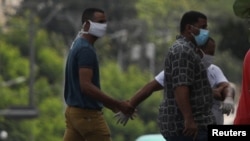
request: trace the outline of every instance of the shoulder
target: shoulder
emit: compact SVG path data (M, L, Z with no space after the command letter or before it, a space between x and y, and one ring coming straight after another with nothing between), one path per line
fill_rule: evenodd
M212 64L208 67L208 71L221 71L220 67L216 66L218 65Z
M214 64L212 64L208 67L211 68L217 68L218 66Z
M187 55L190 56L188 55L194 56L196 55L195 50L193 46L187 42L180 42L176 41L171 48L172 49L170 49L173 54L181 54L183 56Z
M207 74L208 72L208 77L218 81L219 82L227 82L228 81L224 74L220 68L220 67L217 66L213 64L212 64L208 67Z
M164 71L162 71L157 75L155 77L155 81L156 81L162 86L164 86Z
M75 43L74 47L77 48L79 48L77 49L83 51L88 52L95 52L95 50L93 46L86 40L84 38L78 37L80 38L76 39L74 45Z
M192 49L192 51L195 47L195 46L192 42L188 40L184 37L182 36L178 36L180 37L177 37L176 41L174 43L173 47L178 46L179 47L187 50Z

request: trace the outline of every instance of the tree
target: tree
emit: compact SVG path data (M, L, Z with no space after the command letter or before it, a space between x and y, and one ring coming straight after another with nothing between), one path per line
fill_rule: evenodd
M10 104L27 104L28 97L27 96L27 89L25 81L27 81L29 73L28 68L28 60L24 57L22 57L18 49L2 40L0 40L0 84L1 92L0 90L1 98L5 99L6 100L1 102L0 107L3 108ZM19 99L13 98L13 96L15 97L19 97Z
M35 73L34 90L32 94L35 97L33 101L39 112L37 119L30 120L11 117L15 119L0 117L0 127L8 132L9 136L9 140L15 140L22 141L33 140L37 138L44 140L44 134L46 134L46 140L50 141L61 140L64 130L64 124L63 111L64 107L61 96L62 92L63 69L64 59L64 47L61 43L61 39L59 35L48 34L45 30L37 29L35 36L33 37L35 50L34 51L35 55L34 57ZM6 30L0 34L0 85L1 89L0 93L2 101L0 105L1 110L11 107L25 107L29 106L29 94L30 86L28 85L30 78L30 71L29 67L31 63L29 59L30 46L29 42L30 36L27 32L29 28L27 21L23 18L18 17L10 20ZM20 82L20 77L25 79ZM53 121L52 125L49 121ZM59 114L58 111L62 111Z
M7 29L1 30L0 37L0 85L5 84L22 76L26 79L20 83L6 87L2 87L0 92L1 98L0 108L5 108L14 105L26 105L28 101L29 88L28 84L29 76L29 67L30 47L34 47L35 74L34 91L35 98L34 102L39 111L39 116L37 119L16 121L0 117L0 128L9 131L9 140L27 141L28 140L40 140L44 139L44 134L47 135L45 140L50 141L56 141L62 138L65 126L63 113L64 109L64 102L62 98L63 85L63 67L65 59L64 57L70 44L81 25L80 17L84 8L91 6L104 8L108 12L109 26L107 36L99 40L96 44L97 52L100 56L102 88L107 94L112 94L113 97L122 100L129 99L139 88L152 79L154 75L149 70L148 64L149 60L145 55L146 45L153 42L156 47L155 56L156 72L162 70L165 52L167 52L178 32L179 19L183 12L190 10L198 10L208 14L209 22L209 29L211 34L215 39L219 47L225 49L216 51L216 61L230 79L239 83L240 68L235 67L235 63L240 65L240 60L235 59L228 51L236 49L235 46L228 47L228 43L234 40L238 44L244 42L243 38L233 38L229 34L238 32L229 28L239 29L244 33L240 26L242 26L241 21L233 22L227 22L234 18L231 12L233 0L228 0L227 3L220 1L205 0L201 2L198 0L191 0L186 3L186 0L172 1L161 0L157 1L153 0L149 0L145 1L141 0L134 1L130 0L110 0L102 1L94 0L88 1L66 0L62 1L56 0L24 0L20 9L17 15L12 17L6 24ZM156 120L159 105L162 98L161 91L153 95L138 107L138 116L124 127L115 123L112 112L106 109L104 112L112 131L112 138L117 141L133 140L138 136L142 134L159 132ZM131 52L138 45L142 47L141 57L136 61L131 58ZM221 23L225 23L221 28ZM236 54L240 53L239 49ZM115 65L117 61L119 65Z

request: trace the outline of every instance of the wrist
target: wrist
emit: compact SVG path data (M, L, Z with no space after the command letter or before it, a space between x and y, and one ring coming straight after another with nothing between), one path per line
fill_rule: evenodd
M225 101L230 102L228 101L234 102L234 98L232 96L229 96L225 97L224 103Z

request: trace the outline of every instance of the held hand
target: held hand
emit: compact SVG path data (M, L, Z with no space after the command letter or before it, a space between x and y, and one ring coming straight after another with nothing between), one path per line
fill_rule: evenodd
M226 97L222 104L221 108L223 113L223 114L227 114L227 117L230 113L234 113L234 99L231 97Z
M119 107L120 111L127 116L129 116L133 114L135 110L136 109L132 106L131 105L129 102L130 101L122 101Z
M127 116L120 111L113 116L116 118L117 118L117 124L122 124L124 127L126 125L129 119L133 120L135 116L135 114L134 112L131 116Z

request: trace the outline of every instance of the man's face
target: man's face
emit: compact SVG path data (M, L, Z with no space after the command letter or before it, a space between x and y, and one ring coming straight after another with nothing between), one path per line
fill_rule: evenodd
M194 24L196 27L204 29L207 29L207 20L202 18L199 18L197 23Z
M106 32L107 25L106 22L106 17L104 13L100 12L95 12L92 19L85 22L84 27L84 31L87 31L89 35L92 35L94 37L99 38L103 36Z
M95 12L94 15L94 17L92 21L98 23L106 23L107 21L106 22L106 17L104 13L99 12Z
M192 27L192 32L194 35L198 35L199 33L199 29L207 29L207 20L202 18L199 18L197 23L196 23L193 25L192 25L191 29Z

